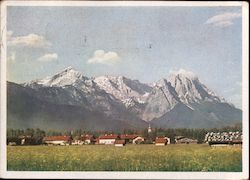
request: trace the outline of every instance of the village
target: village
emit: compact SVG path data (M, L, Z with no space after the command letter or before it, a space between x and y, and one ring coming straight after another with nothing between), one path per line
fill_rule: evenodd
M238 145L242 145L242 137L243 139L242 133L238 131L234 132L210 132L206 133L205 137L203 142L200 142L196 139L183 136L175 136L172 138L165 136L157 136L155 137L151 136L152 130L150 125L147 130L148 137L137 134L112 134L114 133L106 134L102 134L98 136L91 134L82 134L79 136L72 137L72 135L65 135L45 136L34 142L34 138L28 135L22 135L15 139L11 139L11 138L7 140L7 144L11 146L20 145L49 145L47 146L56 145L66 146L71 145L113 145L117 147L122 147L128 144L132 144L136 145L143 144L153 144L157 146L165 146L169 144L191 144L206 143L212 146L223 146Z

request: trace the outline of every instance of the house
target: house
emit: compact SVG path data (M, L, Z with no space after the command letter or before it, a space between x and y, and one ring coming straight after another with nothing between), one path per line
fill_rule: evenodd
M242 140L233 140L232 143L233 146L238 146L242 147Z
M144 138L138 135L134 134L130 135L132 134L122 134L118 137L121 137L119 138L125 140L126 143L140 144L140 143L144 142Z
M125 140L120 140L122 139L118 140L114 140L116 141L114 143L116 147L122 147L126 144Z
M168 141L165 137L156 137L155 141L155 145L159 146L163 146L167 145Z
M235 132L208 132L205 136L204 142L208 143L209 145L213 147L222 146L230 146L228 145L240 146L242 145L242 141L243 137L242 136L242 132L237 131Z
M11 146L16 146L18 144L15 142L9 142L8 145Z
M178 144L197 144L198 142L198 140L194 139L187 138L183 136L176 136L175 139L175 143Z
M95 139L95 143L96 145L100 144L99 141L99 137Z
M83 139L79 136L75 136L72 141L71 144L72 145L82 145L85 143L81 140Z
M140 144L144 142L145 140L143 137L139 136L138 136L132 140L132 143L135 144Z
M83 145L84 143L85 142L80 139L74 139L71 144L72 145Z
M21 139L20 139L17 137L8 137L7 140L7 144L9 145L13 145L11 146L16 145L21 145Z
M44 137L43 140L44 143L50 145L70 145L72 142L72 138L69 136L47 136L49 137Z
M167 140L167 144L170 144L170 138L168 137L163 137Z
M219 147L230 146L229 142L223 141L224 142L219 142L213 141L215 142L211 141L208 143L211 147Z
M240 146L241 148L242 144L242 140L233 140L231 141L209 141L208 144L212 147L216 147L229 146L233 146L231 145L236 146Z
M114 144L116 139L119 139L119 136L115 134L109 134L111 135L106 134L104 135L99 136L98 140L99 142L99 144L103 144L107 145Z
M96 140L94 136L95 135L91 135L87 134L86 135L82 135L82 140L84 143L85 144L95 144Z
M21 135L17 137L20 139L20 145L35 145L42 144L42 139L44 138L40 137L33 137L30 135Z
M123 134L122 134L118 137L121 137L119 138L125 140L126 143L133 143L133 140L139 136L137 135Z

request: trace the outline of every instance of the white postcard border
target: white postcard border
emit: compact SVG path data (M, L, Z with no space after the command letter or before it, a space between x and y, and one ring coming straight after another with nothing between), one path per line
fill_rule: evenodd
M249 70L249 23L249 7L247 2L239 1L206 1L202 2L196 1L170 1L166 2L162 1L3 1L1 4L1 79L1 95L0 93L1 106L0 111L1 119L0 123L1 131L0 146L1 144L0 169L0 177L3 178L37 179L44 178L71 179L248 179L249 177L249 127L249 76L248 78ZM242 160L243 170L242 172L105 172L101 171L87 172L89 171L81 172L63 172L57 171L51 172L47 171L43 172L29 171L7 171L6 130L6 87L6 57L7 53L6 34L6 25L7 21L6 16L7 6L89 6L135 6L201 6L242 6L242 96L243 118L243 141L244 141L242 149L243 156Z

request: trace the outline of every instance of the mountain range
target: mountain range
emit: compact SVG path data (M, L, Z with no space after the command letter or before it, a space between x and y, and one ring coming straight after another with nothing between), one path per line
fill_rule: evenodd
M219 96L203 84L194 73L182 70L177 73L171 73L168 78L163 78L151 85L136 80L132 80L123 76L102 76L94 78L90 78L73 69L69 67L50 77L21 84L10 82L7 83L7 124L8 128L35 128L60 130L81 128L87 130L111 130L134 129L141 129L146 128L149 124L154 127L169 128L206 128L221 127L241 123L242 119L242 111Z

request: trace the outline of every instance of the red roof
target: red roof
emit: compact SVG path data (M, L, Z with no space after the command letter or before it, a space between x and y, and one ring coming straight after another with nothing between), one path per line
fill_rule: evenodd
M163 138L156 138L155 143L167 143L167 139Z
M71 139L71 137L69 136L47 136L49 137L44 137L44 139L42 140L47 141L70 141Z
M139 136L137 135L133 135L123 134L119 136L121 137L119 138L124 139L134 139Z
M111 134L109 135L106 134L104 135L99 136L99 139L114 139L118 138L118 135L114 134Z
M125 140L115 140L115 144L125 144Z
M94 138L94 136L93 135L85 134L87 135L83 135L82 138L84 140L93 140Z

